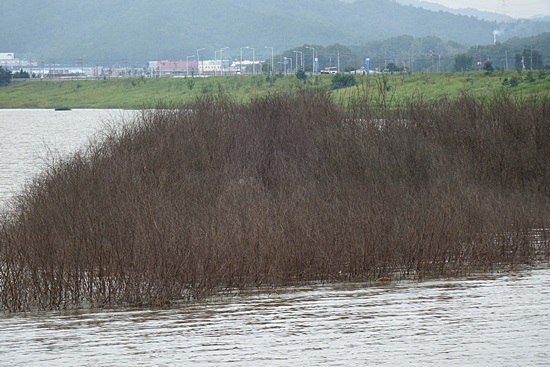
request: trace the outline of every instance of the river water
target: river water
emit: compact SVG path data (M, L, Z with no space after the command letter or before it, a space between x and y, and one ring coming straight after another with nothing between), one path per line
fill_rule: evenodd
M0 109L0 208L35 175L54 157L67 154L83 146L106 125L128 116L130 112L118 110L82 110L62 111L35 109Z
M14 314L0 313L0 366L272 366L550 366L550 268L544 267L508 273L472 276L468 278L373 284L317 284L217 298L204 303L174 305L165 309L122 309ZM48 150L53 146L62 153L80 146L101 127L105 119L111 119L117 112L87 110L59 112L39 110L0 110L0 198L6 200L41 168Z

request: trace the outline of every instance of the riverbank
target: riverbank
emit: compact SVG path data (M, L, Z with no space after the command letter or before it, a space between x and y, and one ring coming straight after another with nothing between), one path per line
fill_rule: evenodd
M354 75L358 86L334 90L332 83L333 75L322 75L308 76L304 82L293 75L249 75L200 78L135 78L75 80L39 80L13 81L10 85L0 88L0 108L109 108L138 109L156 104L160 101L176 103L186 103L210 94L227 93L237 102L248 102L257 97L278 92L287 92L307 87L331 92L334 100L347 100L350 96L367 95L374 101L383 101L391 106L401 104L413 99L420 99L431 101L442 98L457 99L464 93L477 96L489 96L496 92L505 91L512 95L525 97L536 94L547 93L550 88L550 72L546 71L521 72L497 71L489 75L479 71L464 73L431 73Z

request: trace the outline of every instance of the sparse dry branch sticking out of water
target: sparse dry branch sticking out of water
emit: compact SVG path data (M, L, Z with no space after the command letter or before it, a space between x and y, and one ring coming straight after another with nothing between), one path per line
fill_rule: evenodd
M503 94L484 101L465 96L461 100L427 104L421 100L391 111L363 106L357 98L346 110L332 103L327 94L305 90L291 94L265 96L245 105L234 103L228 96L205 97L185 106L164 106L144 111L134 122L113 130L86 150L55 163L17 198L16 211L0 222L0 309L9 311L119 305L162 305L177 299L205 297L221 290L318 280L368 280L450 275L535 261L540 254L547 257L550 204L550 102L546 99L512 100Z

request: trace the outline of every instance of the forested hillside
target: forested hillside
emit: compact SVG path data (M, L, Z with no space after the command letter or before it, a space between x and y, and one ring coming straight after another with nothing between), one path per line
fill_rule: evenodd
M185 0L96 0L92 1L58 0L2 0L0 7L0 28L1 52L13 51L20 57L40 61L99 63L127 62L132 63L155 59L180 58L195 54L197 49L204 48L205 57L214 58L214 50L229 46L228 54L237 55L240 47L247 46L256 47L260 58L269 52L264 46L274 47L276 52L303 44L330 44L359 45L374 41L405 35L416 37L436 36L445 41L451 40L468 45L489 44L493 41L492 31L502 26L496 23L443 12L434 12L399 4L392 0L360 0L350 3L334 0L203 0L199 1ZM508 29L501 36L502 40L517 35L525 36L550 31L550 22L524 22L514 25L507 24ZM514 28L520 26L522 33L516 34Z

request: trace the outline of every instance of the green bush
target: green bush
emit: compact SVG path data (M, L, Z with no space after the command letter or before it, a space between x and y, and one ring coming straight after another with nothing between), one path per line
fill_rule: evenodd
M30 79L31 75L27 72L22 69L19 69L21 70L15 73L14 73L12 77L15 79Z
M0 86L8 85L11 81L12 77L12 72L0 66Z
M357 85L357 81L354 75L350 74L349 74L338 73L333 76L331 83L331 88L334 90L338 89L345 88Z
M307 75L303 69L301 69L297 71L295 75L296 75L296 78L305 82L306 82L307 76Z

